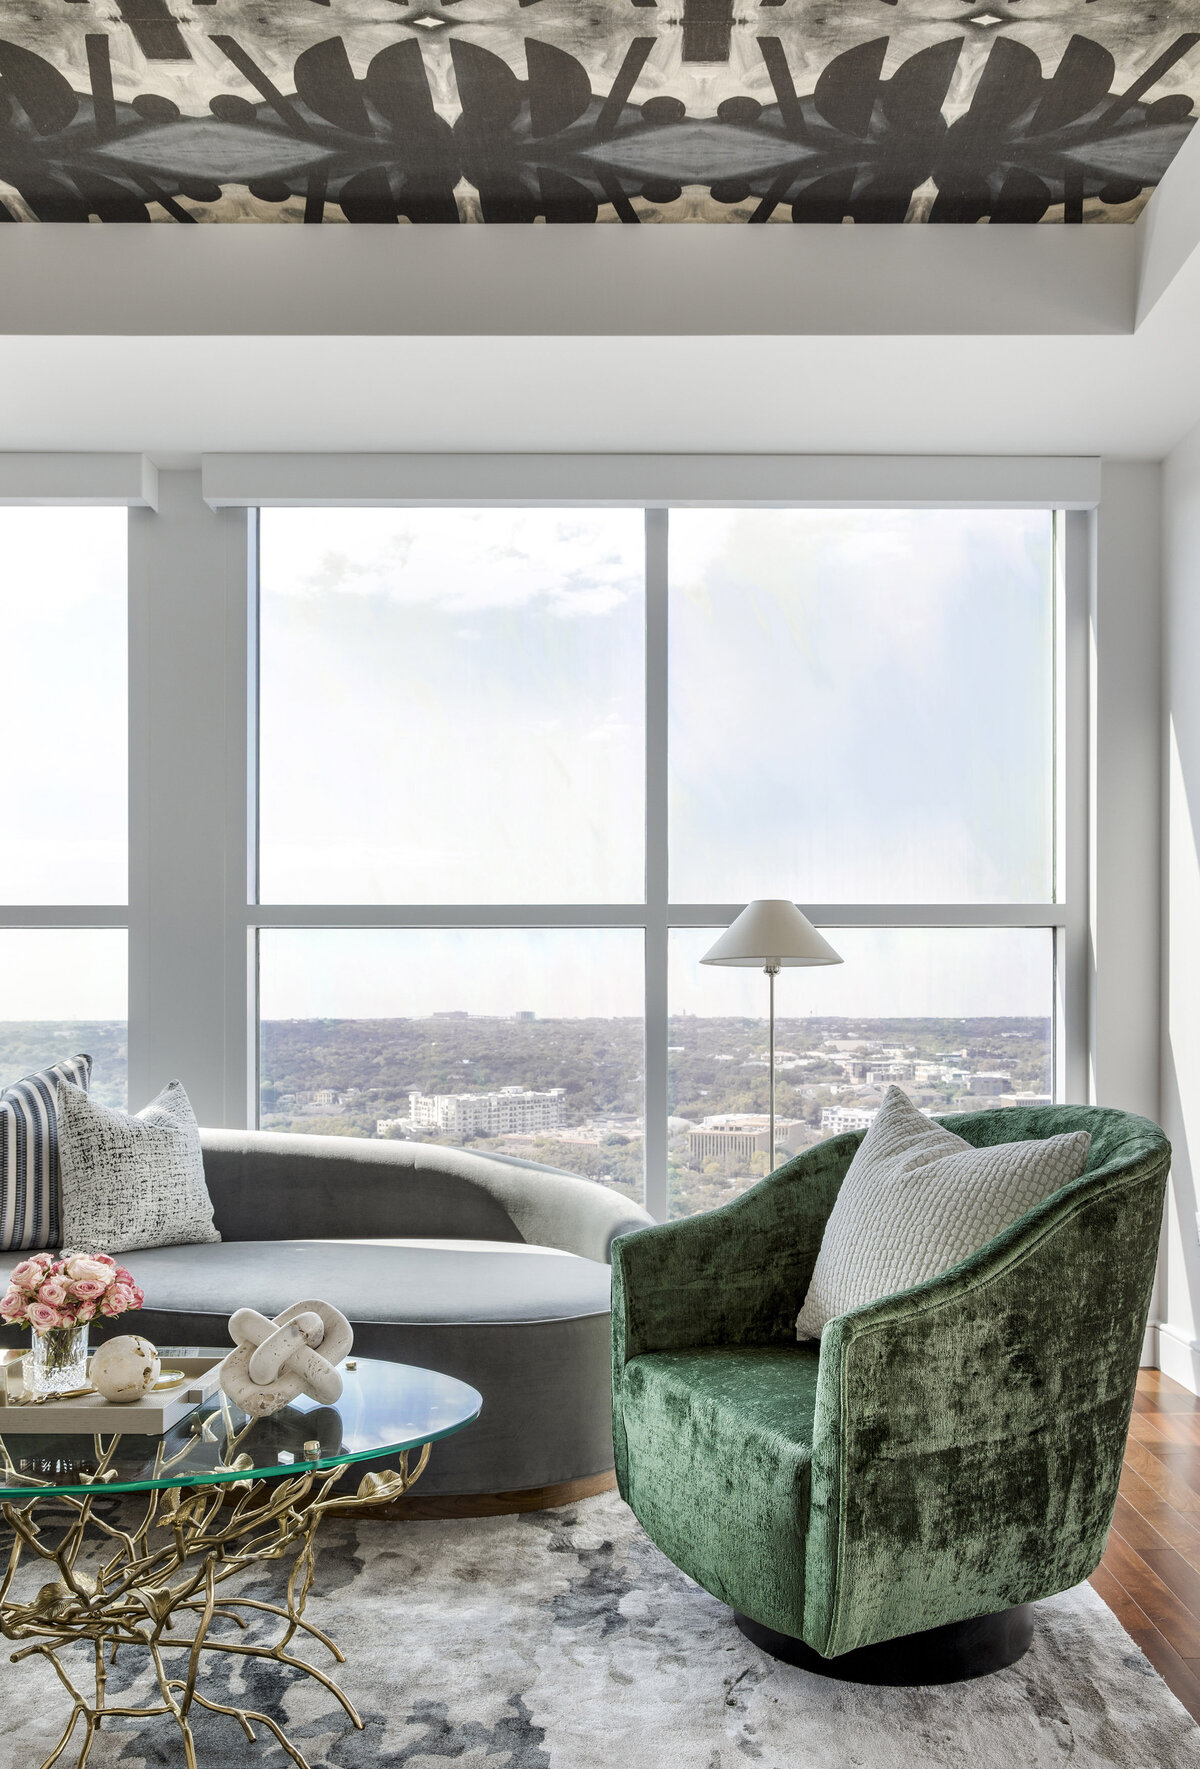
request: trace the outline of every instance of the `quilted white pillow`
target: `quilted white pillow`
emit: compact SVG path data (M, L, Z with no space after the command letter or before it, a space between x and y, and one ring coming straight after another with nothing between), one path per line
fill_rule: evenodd
M175 1079L135 1116L101 1106L67 1081L58 1082L58 1111L62 1199L62 1237L65 1246L112 1254L144 1248L220 1241L205 1181L199 1131L186 1091Z
M1091 1137L1085 1132L978 1148L922 1115L899 1088L892 1086L852 1161L827 1222L813 1277L796 1322L797 1339L818 1339L827 1321L865 1303L913 1287L941 1273L980 1248L1039 1201L1080 1176L1086 1163Z

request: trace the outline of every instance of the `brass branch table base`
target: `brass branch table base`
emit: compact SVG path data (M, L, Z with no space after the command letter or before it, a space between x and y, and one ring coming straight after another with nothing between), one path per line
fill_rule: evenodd
M268 1714L216 1701L202 1689L205 1653L271 1660L314 1679L334 1696L356 1728L364 1726L352 1703L329 1674L294 1653L302 1635L344 1664L344 1655L330 1637L303 1617L315 1572L315 1536L324 1515L370 1509L403 1496L425 1469L432 1445L425 1443L410 1470L408 1452L400 1454L398 1472L366 1475L353 1498L329 1496L347 1464L281 1477L151 1490L140 1522L126 1530L96 1512L95 1498L104 1492L104 1463L97 1469L95 1493L5 1501L0 1509L15 1537L0 1587L0 1634L18 1645L12 1663L39 1656L50 1662L73 1705L62 1734L40 1769L53 1769L83 1723L77 1769L84 1766L105 1716L141 1718L170 1715L181 1732L187 1769L198 1769L191 1714L195 1707L230 1715L253 1743L258 1723L269 1730L299 1769L311 1769L305 1757ZM139 1706L110 1705L106 1700L108 1669L122 1649L144 1654L152 1669L159 1698ZM285 1603L236 1596L227 1583L242 1571L291 1557ZM24 1556L33 1556L56 1574L28 1603L12 1595ZM91 1647L91 1692L83 1691L62 1660L67 1649L82 1643ZM279 1619L280 1633L273 1645L252 1643L238 1637L263 1612ZM96 1570L88 1573L79 1564L89 1530L107 1538ZM38 1522L38 1511L50 1502L68 1517L51 1531ZM186 1664L168 1668L163 1655L187 1652ZM121 1439L114 1437L103 1460L110 1461Z

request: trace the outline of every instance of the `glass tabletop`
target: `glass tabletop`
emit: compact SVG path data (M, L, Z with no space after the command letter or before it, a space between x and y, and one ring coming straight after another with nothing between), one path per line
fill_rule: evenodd
M483 1404L478 1391L455 1378L427 1369L360 1357L341 1369L344 1391L335 1406L303 1398L264 1419L252 1420L219 1392L199 1405L162 1436L32 1434L12 1429L0 1410L0 1500L16 1496L138 1491L264 1477L280 1477L390 1455L445 1438L475 1421ZM214 1350L214 1363L225 1354Z

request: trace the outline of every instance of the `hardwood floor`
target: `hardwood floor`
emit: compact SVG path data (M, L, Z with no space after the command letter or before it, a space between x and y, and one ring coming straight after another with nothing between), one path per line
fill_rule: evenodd
M1090 1581L1190 1713L1200 1722L1200 1400L1159 1371L1141 1371L1115 1515L1105 1557Z

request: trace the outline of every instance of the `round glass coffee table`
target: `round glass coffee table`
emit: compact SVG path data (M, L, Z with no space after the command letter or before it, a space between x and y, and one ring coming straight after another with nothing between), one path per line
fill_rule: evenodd
M358 1713L330 1675L296 1654L301 1642L345 1660L335 1642L303 1616L315 1573L315 1535L324 1515L365 1510L403 1496L424 1471L433 1444L470 1424L481 1412L481 1395L461 1381L428 1370L359 1357L342 1369L344 1392L334 1407L302 1399L266 1419L251 1421L218 1392L163 1436L57 1436L20 1433L18 1408L0 1410L0 1512L14 1537L0 1581L0 1633L16 1647L11 1660L49 1659L73 1706L45 1769L58 1762L82 1722L78 1766L85 1764L103 1716L171 1716L181 1731L187 1769L198 1766L190 1715L196 1707L233 1716L252 1742L256 1722L267 1728L297 1765L309 1769L305 1758L270 1715L224 1703L205 1693L205 1655L214 1653L270 1660L322 1683L361 1730ZM137 1653L153 1674L153 1698L133 1707L106 1703L106 1675L118 1652ZM286 1589L278 1603L239 1595L228 1581L269 1561L288 1561ZM388 1456L397 1466L366 1473L353 1494L332 1491L348 1465ZM133 1518L97 1501L121 1493L146 1495ZM258 1638L265 1617L276 1618L270 1641ZM86 1680L76 1650L88 1648Z

